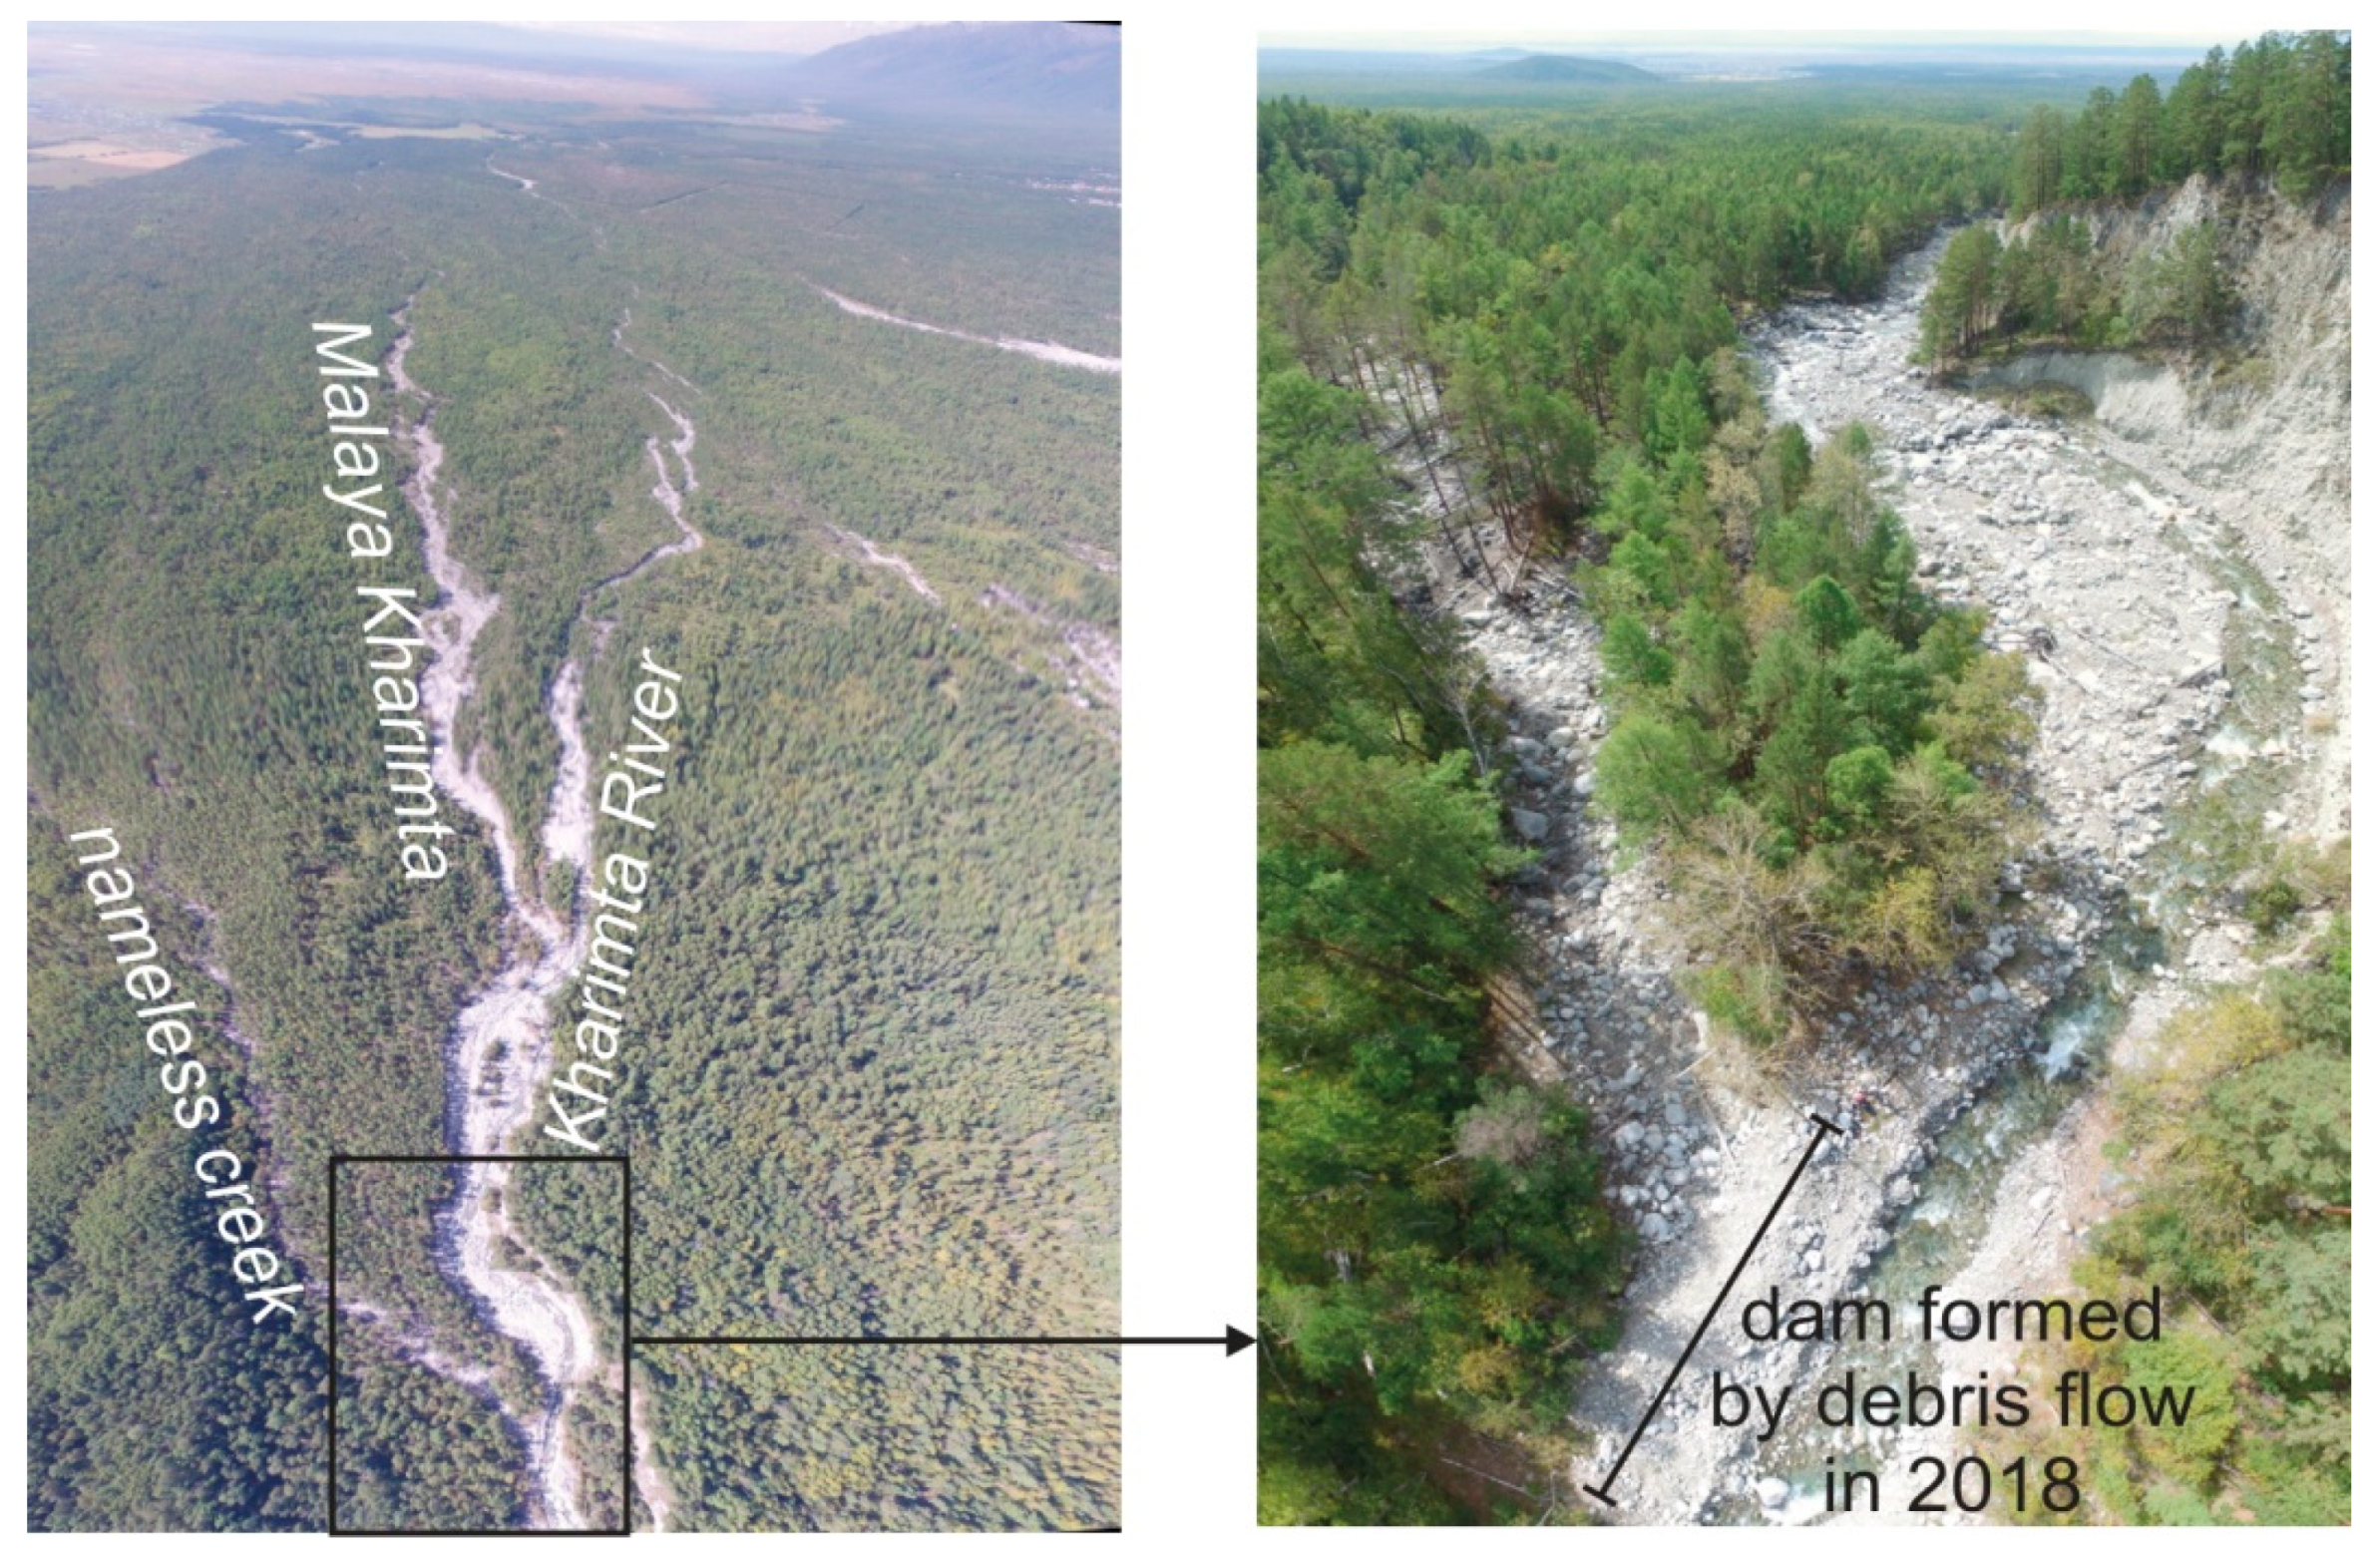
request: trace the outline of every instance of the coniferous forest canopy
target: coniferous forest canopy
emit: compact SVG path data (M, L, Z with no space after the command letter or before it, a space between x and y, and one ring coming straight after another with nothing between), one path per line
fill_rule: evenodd
M1285 51L1264 61L1258 123L1260 1217L1260 1513L1268 1523L1534 1522L1583 1510L1558 1488L1583 1447L1563 1423L1582 1370L1617 1332L1631 1248L1607 1211L1583 1112L1559 1087L1531 1081L1496 1006L1522 966L1510 885L1535 865L1505 799L1517 757L1486 673L1428 580L1455 573L1500 591L1548 560L1573 568L1575 607L1598 626L1607 716L1587 812L1656 859L1694 965L1685 992L1753 1053L1815 1031L1864 987L1947 969L1993 923L2004 871L2037 831L2023 773L2039 697L2020 658L1985 645L1986 612L1933 593L1856 423L1813 437L1766 415L1738 331L1788 298L1874 299L1892 262L1950 222L2129 198L2194 174L2263 182L2299 198L2346 173L2346 43L2319 34L2269 37L2158 81L2056 96L2027 71L1851 69L1763 84L1670 82L1598 61ZM2343 1198L2344 1110L2333 1155L2283 1162L2250 1137L2344 1092L2345 1057L2315 1078L2345 1004L2344 922L2323 979L2299 980L2207 1069L2240 1062L2206 1136L2146 1099L2129 1105L2163 1184L2104 1241L2101 1268L2188 1281L2214 1311L2206 1364L2240 1390L2240 1434L2178 1469L2111 1434L2091 1460L2116 1520L2192 1520L2223 1460L2255 1479L2267 1520L2344 1519L2345 1309L2325 1305L2345 1273L2344 1220L2307 1239L2281 1229L2295 1192ZM2133 322L2105 328L2116 302L2017 278L2018 246L1958 302L1926 305L1955 324L1944 358L1988 335L2057 334L2092 344L2188 339L2218 280L2185 242L2134 286ZM2037 225L2033 254L2091 247L2079 214ZM1994 238L1990 220L1962 227L1941 267L1945 283ZM2210 1184L2238 1211L2207 1226L2193 1196Z
M504 807L529 896L571 916L571 870L547 850L562 743L548 701L566 662L585 676L581 726L595 774L631 734L640 652L681 674L630 989L602 1146L634 1164L634 1288L621 1303L614 1168L530 1167L503 1189L498 1268L536 1268L583 1292L603 1357L566 1423L588 1522L619 1525L621 1327L700 1335L1110 1332L1117 1327L1118 374L997 347L1007 337L1113 358L1119 345L1114 46L1030 27L863 40L844 67L677 49L559 54L563 101L486 85L483 28L412 65L418 96L312 93L307 75L403 54L405 39L98 34L113 57L190 77L126 82L112 124L208 138L203 156L32 195L30 276L30 1525L43 1529L316 1529L324 1523L328 1154L450 1152L457 1009L535 943L500 890L488 829L450 796L447 879L400 878L364 657L360 582L435 592L414 508L394 502L395 554L368 576L347 559L331 504L313 321L369 322L375 363L408 322L407 374L432 396L452 554L497 601L454 734ZM1046 1366L795 1351L637 1350L637 1411L671 1529L1086 1527L1117 1520L1117 1383L1113 1361L1088 1352ZM520 1522L533 1477L514 1420L535 1417L545 1384L429 1255L453 1183L441 1168L345 1168L338 1191L341 1526L484 1529ZM224 1114L219 1129L176 1127L67 834L112 826ZM218 1143L254 1165L272 1246L304 1287L295 1322L251 1326L192 1158ZM550 1152L543 1080L508 1149ZM849 311L826 292L970 336L925 332ZM687 550L655 493L656 468L703 544ZM36 77L36 116L94 111ZM380 376L365 385L402 427L422 415ZM1067 95L1029 86L1070 59ZM595 864L627 828L597 823Z

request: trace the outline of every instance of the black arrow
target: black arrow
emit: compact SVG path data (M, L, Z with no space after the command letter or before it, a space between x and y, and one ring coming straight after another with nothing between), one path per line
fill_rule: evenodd
M1229 1325L1220 1337L1028 1336L632 1336L632 1345L833 1347L838 1346L905 1346L928 1347L981 1346L1012 1347L1063 1346L1110 1348L1125 1346L1221 1346L1227 1358L1254 1345L1253 1337Z
M1602 1486L1585 1485L1580 1488L1605 1505L1617 1508L1609 1490L1689 1361L1787 1198L1825 1137L1842 1130L1814 1112L1808 1118L1816 1127L1802 1155L1678 1361L1650 1404L1619 1456L1605 1476Z

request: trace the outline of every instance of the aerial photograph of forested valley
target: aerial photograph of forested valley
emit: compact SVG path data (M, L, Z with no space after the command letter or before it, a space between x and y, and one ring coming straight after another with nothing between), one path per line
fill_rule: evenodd
M1121 1520L1118 1353L864 1343L889 1337L1119 1333L1121 31L1096 24L35 24L28 35L28 1524L31 1530L406 1532L1095 1529Z
M2244 28L2202 37L1272 35L1258 54L1259 1515L1267 1524L2345 1524L2350 1522L2350 40Z

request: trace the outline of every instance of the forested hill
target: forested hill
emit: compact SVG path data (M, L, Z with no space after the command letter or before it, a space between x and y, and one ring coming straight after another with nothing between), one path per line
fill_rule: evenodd
M1120 28L1074 23L1043 22L1007 24L956 23L908 30L849 42L800 62L786 77L793 90L818 94L830 109L845 104L898 105L952 114L978 113L1116 116L1120 111Z
M1548 83L1653 84L1661 79L1653 73L1622 62L1563 55L1532 55L1487 67L1478 73L1481 80Z

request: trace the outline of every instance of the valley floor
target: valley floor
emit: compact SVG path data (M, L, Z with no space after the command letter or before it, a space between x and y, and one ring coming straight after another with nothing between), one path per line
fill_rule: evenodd
M2184 477L2188 425L2118 432L2037 422L1929 381L1907 363L1939 241L1902 261L1877 304L1792 304L1761 323L1751 338L1773 416L1803 422L1813 444L1854 419L1873 432L1887 500L1910 528L1928 583L1947 600L1988 605L1995 647L2029 650L2045 701L2029 779L2042 839L2006 882L2006 919L1948 973L1860 994L1798 1060L1754 1067L1714 1041L1673 985L1682 963L1651 862L1621 857L1613 829L1588 814L1603 726L1595 632L1565 582L1543 571L1499 593L1435 552L1430 602L1457 613L1511 713L1512 826L1542 857L1517 892L1544 1039L1604 1135L1608 1192L1641 1238L1621 1342L1589 1364L1572 1419L1587 1437L1572 1478L1599 1485L1809 1140L1811 1111L1848 1122L1848 1097L1872 1090L1884 1107L1856 1134L1827 1142L1743 1273L1730 1302L1611 1488L1614 1520L1637 1523L1802 1521L1825 1515L1814 1485L1827 1454L1890 1465L1951 1444L1946 1434L1786 1425L1767 1443L1710 1425L1712 1370L1794 1394L1794 1416L1844 1366L2005 1371L2007 1350L1754 1345L1733 1325L1746 1300L1776 1287L1791 1298L1880 1294L1899 1304L1934 1283L1973 1299L2054 1292L2069 1259L2121 1190L2101 1159L2106 1073L2145 1060L2155 1030L2193 987L2246 972L2246 930L2195 897L2188 878L2211 831L2236 820L2315 837L2344 829L2346 672L2345 512L2281 534L2254 505L2217 494L2259 488L2236 469L2212 491ZM1407 444L1395 454L1420 502L1462 506L1459 471Z

